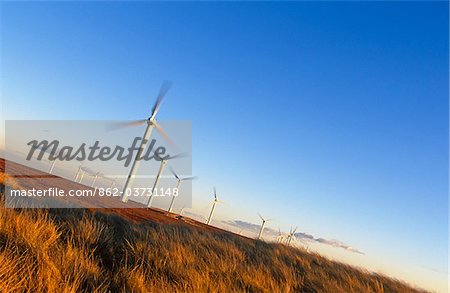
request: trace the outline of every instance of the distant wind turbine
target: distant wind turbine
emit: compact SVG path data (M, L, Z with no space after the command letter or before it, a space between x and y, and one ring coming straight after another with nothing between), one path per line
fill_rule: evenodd
M261 216L262 215L258 213L258 216L261 218L262 222L259 233L257 239L260 240L262 236L262 235L266 222L274 220L272 219L266 219Z
M77 182L82 171L82 167L84 166L80 165L79 165L78 169L74 178L74 181Z
M95 184L99 176L100 177L104 175L99 171L100 172L96 172L95 174L93 174L94 179L93 177L93 180L91 184L91 187L94 187Z
M93 175L93 171L87 167L81 167L81 174L80 174L78 183L81 183L85 174L91 175L92 173Z
M186 207L184 206L180 209L179 214L181 217L184 210Z
M215 186L214 188L214 201L212 202L212 206L209 216L206 221L206 224L209 225L212 219L213 213L214 215L215 208L217 203L223 203L223 202L218 200Z
M111 179L109 179L111 183L109 187L111 190L115 185L115 179L109 178Z
M185 181L192 180L196 179L198 177L182 177L178 176L172 168L170 170L174 176L177 180L176 187L175 187L178 193L178 195L176 196L172 195L172 198L168 209L168 213L171 213L175 200L175 198L179 195L180 185L181 187L181 182Z
M294 228L296 229L293 229L291 228L289 233L287 237L287 245L290 246L290 244L293 238L294 240L295 238L295 233L297 229L297 227Z
M279 227L278 231L278 235L276 239L277 243L281 243L282 242L284 237Z
M57 160L52 160L52 162L49 170L49 174L52 174L56 161Z
M52 161L50 158L50 155L52 155L52 150L48 149L49 148L44 149L43 147L39 147L38 149L45 152L45 153L49 154L49 158L48 159L51 163L48 173L51 174L53 173L53 170L55 166L56 162L56 158L55 157ZM57 157L61 151L57 148L54 149L55 153L55 154L53 155Z

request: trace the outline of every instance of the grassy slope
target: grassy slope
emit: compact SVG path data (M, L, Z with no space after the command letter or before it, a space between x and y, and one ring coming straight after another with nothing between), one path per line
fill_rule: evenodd
M373 292L419 292L398 281L382 276L368 273L299 249L247 239L228 233L205 231L178 224L162 224L147 222L136 224L114 214L93 213L86 210L6 210L1 202L0 207L0 287L2 292L168 292Z

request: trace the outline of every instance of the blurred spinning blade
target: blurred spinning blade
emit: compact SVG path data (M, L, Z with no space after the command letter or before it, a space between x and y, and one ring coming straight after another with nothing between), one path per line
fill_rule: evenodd
M170 88L172 83L169 81L164 81L161 87L158 95L154 105L153 106L150 117L147 119L142 119L133 121L125 122L117 122L107 123L105 127L105 131L112 131L124 128L144 125L149 121L156 129L163 139L169 143L173 147L178 148L173 141L167 133L156 120L155 117L158 112L163 101L167 93Z
M164 81L161 87L156 101L152 109L152 113L150 119L154 119L154 118L159 110L160 107L163 101L165 96L170 88L172 84L170 81Z

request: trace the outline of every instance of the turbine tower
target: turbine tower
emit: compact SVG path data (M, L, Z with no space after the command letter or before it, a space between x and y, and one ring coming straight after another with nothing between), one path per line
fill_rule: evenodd
M177 180L176 187L175 187L178 192L178 193L177 197L179 195L179 191L181 183L181 182L185 181L192 180L196 179L196 177L184 177L184 178L177 175L173 169L171 168L170 170L174 176ZM168 210L168 213L171 213L175 200L176 196L172 195L172 199L169 206Z
M223 203L223 202L218 200L215 186L214 188L214 201L212 202L212 206L209 216L206 221L206 224L209 225L212 219L213 213L214 215L215 208L217 203Z
M130 126L139 126L147 123L147 126L143 136L141 142L139 149L132 164L130 171L124 186L121 200L124 202L128 202L128 195L127 191L132 184L140 163L139 159L144 151L148 141L154 128L156 128L161 135L168 141L171 142L170 138L168 136L161 126L157 122L155 118L158 112L165 95L169 89L171 84L169 82L165 81L162 86L152 110L150 117L144 120L139 120L123 124L123 125L119 127Z
M151 190L151 194L147 203L147 207L150 208L153 200L154 191L155 192L161 176L166 165L168 160L172 160L173 159L182 157L186 155L186 154L182 153L184 154L180 154L173 156L171 156L165 159L161 159L161 163L156 177L154 183L154 184ZM155 156L157 156L156 154L155 152Z
M100 176L104 175L100 173L102 172L95 172L97 173L93 174L93 178L94 176L92 183L91 182L91 187L95 187L94 186L99 176Z
M261 218L262 222L259 233L257 239L260 240L262 236L262 235L266 222L271 221L273 220L271 219L265 219L260 215L262 214L258 213L258 216Z
M54 161L53 159L49 170L49 174L52 174L56 161L56 158Z
M81 170L79 177L77 178L77 182L80 183L82 182L84 175L86 172L82 167Z

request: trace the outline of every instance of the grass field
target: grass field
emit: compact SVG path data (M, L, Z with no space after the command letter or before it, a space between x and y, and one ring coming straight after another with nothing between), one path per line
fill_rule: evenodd
M214 232L175 223L158 223L150 221L135 223L119 215L84 209L17 210L4 208L3 195L0 210L0 287L3 292L334 292L421 292L391 278L363 271L344 264L332 261L304 250L273 243L267 243L246 238L226 232ZM9 185L18 184L10 179ZM0 180L6 180L3 173Z

